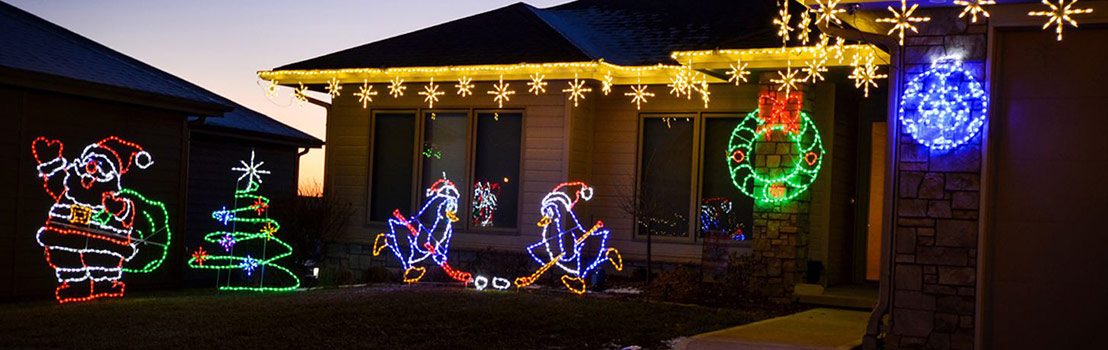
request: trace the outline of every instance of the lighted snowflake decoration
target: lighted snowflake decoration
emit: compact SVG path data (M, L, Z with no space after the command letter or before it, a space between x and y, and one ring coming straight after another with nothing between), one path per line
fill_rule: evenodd
M878 74L877 72L878 66L873 63L874 59L872 53L867 59L865 64L857 66L847 78L854 79L856 88L864 88L864 95L868 98L869 87L872 86L876 88L878 85L876 80L880 79L884 79L888 77L886 74Z
M585 93L593 91L592 89L584 86L586 82L578 79L577 75L576 73L573 81L568 83L569 87L561 91L567 93L568 93L567 98L568 100L572 100L574 102L574 106L577 107L580 99L585 99Z
M648 85L642 85L640 81L637 78L637 84L630 87L632 92L623 93L626 96L632 97L631 103L636 104L636 108L637 110L641 109L641 103L647 103L647 97L652 97L656 94L647 91Z
M549 84L543 80L546 76L536 73L530 75L531 81L526 84L529 86L529 91L535 95L539 95L541 93L545 93L545 86Z
M259 265L258 259L252 258L249 254L240 262L239 266L249 277Z
M1078 23L1069 16L1073 15L1093 13L1093 9L1089 8L1081 9L1075 9L1071 7L1078 1L1074 0L1068 3L1067 0L1057 0L1057 4L1050 3L1048 0L1042 0L1042 4L1046 5L1050 7L1050 11L1032 11L1027 14L1030 16L1044 16L1048 17L1048 21L1043 25L1042 29L1048 29L1052 24L1056 26L1057 40L1062 42L1063 36L1063 29L1065 22L1077 29Z
M791 20L791 15L788 9L788 4L790 0L785 0L778 13L778 17L773 20L773 24L778 27L777 35L782 38L783 45L787 45L788 39L789 41L790 32L794 30L789 24Z
M461 96L461 97L465 97L473 94L472 89L476 86L471 83L472 79L464 76L458 79L458 84L454 84L457 89L457 94Z
M279 86L278 81L274 80L270 80L267 85L265 89L266 89L265 93L267 97L272 98L277 97L278 93L277 87Z
M817 13L817 17L814 23L818 26L821 22L827 25L835 24L841 26L841 20L835 16L836 14L846 12L845 9L836 8L840 0L815 0L815 2L820 8L813 10Z
M235 219L235 215L233 211L228 211L225 206L222 209L213 213L213 218L220 222L224 225L228 225L231 220Z
M800 71L791 69L791 62L788 62L786 71L777 71L779 78L769 80L775 84L779 84L777 91L784 90L786 98L790 95L792 90L798 90L797 84L804 80L798 78L797 75Z
M803 81L807 81L813 83L825 80L821 73L829 71L828 70L825 65L825 58L814 58L806 62L806 67L802 69L806 75Z
M373 86L370 84L368 84L368 80L364 80L363 85L359 88L359 92L358 92L353 95L358 97L358 102L362 103L363 109L367 108L368 104L373 101L371 96L376 96L377 92L373 90Z
M611 92L613 84L613 77L610 70L608 71L601 82L601 89L604 95L607 96Z
M326 89L330 97L333 98L340 96L342 88L341 83L337 78L332 78L328 83Z
M389 90L389 94L396 98L403 96L405 89L406 91L406 86L403 85L404 79L399 77L395 77L390 81Z
M679 69L677 73L670 78L670 84L666 84L670 89L670 93L677 97L680 97L684 95L690 95L691 91L691 74L685 69Z
M740 85L740 82L747 82L748 80L746 76L752 73L746 70L748 63L744 63L740 60L737 60L735 64L730 65L731 71L730 69L727 73L729 77L728 82L734 82L736 86Z
M970 72L964 69L961 61L953 57L943 57L934 61L928 70L913 77L906 86L900 103L899 118L906 132L919 142L935 150L949 150L969 142L972 138L978 134L984 124L988 105L988 98L981 85Z
M916 17L912 16L913 12L918 8L918 4L914 4L910 9L906 5L906 0L901 0L901 7L899 12L891 6L886 7L892 13L892 17L876 19L876 22L891 23L896 24L886 33L891 36L894 32L898 32L899 44L904 45L904 34L906 30L910 30L915 33L918 33L918 28L913 23L918 23L930 21L930 17Z
M233 167L231 171L239 171L244 173L237 179L240 181L247 177L249 183L259 184L262 183L261 175L269 175L271 171L259 169L266 162L255 162L255 153L252 149L249 165L245 160L240 160L241 167Z
M267 202L261 197L257 197L254 203L251 207L253 208L257 215L261 215L267 210L269 206Z
M274 235L275 232L277 232L278 228L274 226L271 222L267 221L261 230L261 233L265 235L267 240L272 239Z
M959 18L962 18L969 14L971 15L971 21L976 24L978 17L979 14L986 18L990 17L990 13L983 8L983 5L993 5L997 2L993 0L970 0L966 1L960 0L954 0L954 4L964 6L964 10L960 13Z
M204 247L199 247L198 250L192 253L192 256L199 266L203 266L203 262L209 258L211 256L202 248Z
M835 43L832 48L835 53L835 55L837 62L842 62L843 56L844 51L845 53L845 38L840 37L836 37Z
M433 108L433 104L438 101L438 96L444 95L446 93L438 90L439 86L434 83L434 78L432 77L429 83L424 87L424 91L417 93L420 95L425 96L424 101L428 103L428 108Z
M809 11L802 11L799 22L797 26L797 39L802 45L806 45L810 41L811 30L810 26L812 21Z
M697 86L696 90L700 95L701 100L704 104L704 108L708 108L710 100L710 96L711 94L709 90L709 85L706 79L700 80L698 84L695 85Z
M293 90L293 97L297 102L301 104L307 101L307 94L306 96L307 89L302 83L298 83L299 87Z
M504 102L510 101L510 95L516 94L514 90L509 90L509 83L505 83L503 80L503 76L502 73L499 77L498 83L493 85L493 90L487 92L487 94L494 95L494 101L498 103L498 108L502 108Z
M219 240L219 244L227 251L229 252L237 242L235 238L228 232Z

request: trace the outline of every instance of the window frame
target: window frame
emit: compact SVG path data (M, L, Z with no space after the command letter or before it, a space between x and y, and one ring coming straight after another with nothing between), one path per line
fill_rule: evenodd
M707 138L706 136L707 120L713 118L718 118L722 119L729 118L737 118L740 122L751 112L703 112L699 114L703 121L699 129L699 143L702 151L699 155L699 159L704 159L705 155L703 151L706 147ZM704 167L703 160L698 168L697 185L697 191L695 195L697 213L696 217L697 223L694 229L697 237L701 237L703 233L701 230L702 226L700 220L699 210L700 206L700 201L703 197L703 177ZM732 242L740 246L752 246L751 238L747 240ZM744 232L748 237L753 235L753 219L750 227L744 228Z
M373 221L371 213L373 209L372 205L373 193L373 176L376 164L374 164L375 146L375 139L378 114L411 114L413 118L417 118L414 125L412 149L417 149L421 146L422 134L418 118L420 116L419 109L403 108L382 108L370 110L369 135L367 145L368 151L367 157L368 169L366 175L366 186L365 213L364 226L377 227L387 226L387 221ZM418 177L414 177L410 190L410 197L412 205L407 209L409 213L414 211L414 207L419 198L415 195L418 193ZM412 156L413 166L412 172L413 176L417 176L421 168L419 156L419 152L413 152Z

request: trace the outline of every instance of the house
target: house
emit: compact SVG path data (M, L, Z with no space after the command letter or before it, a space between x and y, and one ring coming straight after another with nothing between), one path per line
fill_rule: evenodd
M187 255L179 248L198 234L191 228L198 219L191 213L219 209L208 205L218 199L203 190L221 188L234 181L231 160L249 157L250 144L265 156L275 171L270 179L274 195L286 198L295 195L299 148L319 148L322 142L192 84L12 6L0 2L0 27L5 34L0 41L0 116L6 165L0 190L0 217L8 223L0 231L0 300L46 297L57 292L58 301L78 301L99 296L120 295L127 289L161 288L180 285ZM41 235L58 227L108 237L105 247L91 252L87 242L50 243L57 238ZM84 295L67 295L58 280L75 285L86 283L89 273L102 282ZM84 258L109 259L92 267L66 258L66 253ZM110 238L133 239L139 248L132 251ZM129 260L117 257L124 250L134 254ZM219 195L219 199L231 198L231 190ZM225 183L214 184L210 179L223 177ZM93 272L102 266L107 273ZM137 222L128 213L141 216Z
M1106 122L1097 102L1105 100L1096 79L1106 76L1103 49L1108 9L1103 1L897 2L867 1L664 1L582 0L543 9L521 3L258 73L261 78L296 89L292 97L303 100L308 89L332 94L327 113L326 194L356 204L355 224L346 231L335 263L354 270L370 267L390 220L421 208L428 188L444 175L457 185L457 222L450 242L454 263L480 251L527 252L551 223L542 201L564 181L584 181L593 189L570 196L584 225L603 220L608 246L619 249L626 266L642 266L643 261L710 266L713 231L743 232L749 239L726 246L761 259L754 273L766 294L785 300L807 286L879 285L865 348L1074 348L1094 344L1108 262L1097 250L1106 241L1096 219L1105 209L1103 139L1094 135ZM762 135L742 125L744 116L757 109L761 122L791 132L802 111L819 131L820 153L807 136L733 144L731 134ZM816 11L811 42L798 42L794 32L805 26L775 27L774 19L796 24L801 3ZM927 90L921 81L954 75L961 96L949 89ZM794 71L803 79L821 67L806 62L826 58L824 80L789 84ZM798 182L776 183L749 174L780 174L797 175ZM734 216L721 221L710 208L726 199ZM485 197L494 182L499 190L491 221ZM920 102L959 103L953 115ZM794 35L784 49L776 30ZM790 151L789 140L799 140L801 152ZM817 39L816 32L833 37L827 45Z

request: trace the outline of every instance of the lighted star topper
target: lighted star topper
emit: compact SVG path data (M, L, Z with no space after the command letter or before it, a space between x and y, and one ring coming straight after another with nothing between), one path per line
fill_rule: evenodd
M632 97L631 103L636 104L636 108L637 110L641 109L641 103L647 103L647 97L652 97L656 95L646 91L648 87L647 85L642 85L639 79L637 79L637 84L630 87L632 91L623 95Z
M396 98L402 97L406 88L403 84L404 80L398 76L393 78L390 82L389 89L389 94Z
M740 60L737 60L735 64L730 65L731 69L727 73L729 77L728 82L734 82L737 87L741 82L747 82L748 80L746 76L752 73L746 70L748 63L744 63Z
M526 84L529 86L529 92L533 93L534 95L538 95L545 92L545 86L549 84L542 80L546 77L541 74L535 73L530 76L531 81Z
M984 9L982 5L993 5L997 2L993 0L970 0L966 1L960 0L955 0L954 4L964 6L964 10L960 13L959 18L962 18L969 14L971 15L971 21L976 24L978 17L979 14L986 18L990 17L989 12Z
M420 95L425 96L424 101L428 103L429 108L433 108L433 104L438 101L438 96L444 95L446 93L438 90L439 86L434 83L434 79L432 76L428 85L424 87L424 91L417 93Z
M238 178L238 182L247 177L249 182L258 184L262 183L261 175L269 175L271 171L259 169L264 163L264 161L260 162L255 162L255 152L252 150L251 156L249 165L245 160L240 160L242 167L233 167L231 171L239 171L244 173Z
M516 94L514 90L508 90L510 84L503 81L503 75L500 75L499 78L498 83L493 85L493 90L487 92L487 94L494 95L494 101L498 103L498 107L502 108L504 102L510 101L510 95Z
M377 92L373 90L372 85L368 84L368 80L364 80L364 84L360 87L360 91L354 94L354 95L358 97L358 102L362 103L364 109L368 107L368 103L372 102L372 96L376 96Z
M454 85L457 89L457 94L461 96L461 97L465 97L473 94L472 89L476 86L471 83L472 79L465 76L458 79L459 83Z
M1071 7L1077 2L1077 0L1067 3L1067 0L1057 0L1057 4L1050 3L1048 0L1042 0L1042 4L1046 5L1050 7L1050 11L1032 11L1027 14L1030 16L1044 16L1048 17L1048 21L1043 25L1042 29L1048 29L1052 24L1056 26L1057 40L1062 42L1063 36L1063 28L1066 21L1076 29L1078 26L1077 22L1070 17L1072 15L1093 13L1093 9L1089 8L1081 9L1075 9Z
M795 71L791 69L791 61L787 63L787 70L783 72L782 71L778 71L779 78L769 80L779 85L777 91L785 90L786 99L791 94L791 90L795 90L798 89L797 84L803 81L802 79L798 79L797 75L800 71L799 70Z
M578 79L577 74L575 76L572 82L569 82L569 87L561 91L568 93L567 98L573 101L575 106L577 108L579 100L585 98L585 93L593 91L588 87L584 87L585 81Z
M791 15L788 10L788 4L790 0L785 0L778 13L778 17L774 19L773 24L778 27L777 35L782 38L783 45L787 45L790 36L789 32L795 30L789 24L791 19Z
M613 77L610 70L608 71L601 82L602 84L601 89L604 95L606 96L611 92L613 84Z
M301 104L307 101L307 95L306 97L307 88L301 83L299 83L299 87L295 89L293 93L293 97L297 102Z
M812 83L825 80L822 74L828 70L825 66L826 58L814 58L807 61L806 66L803 70L807 76L802 81L808 81Z
M342 87L340 81L336 78L332 78L328 83L326 90L328 91L328 95L334 98L340 96Z
M878 66L873 63L875 57L871 54L867 59L865 65L861 65L855 68L848 78L855 80L855 88L864 88L865 93L865 97L868 97L869 88L871 85L876 88L878 86L876 82L877 79L883 79L889 77L885 74L878 74L877 71Z
M815 2L820 8L813 10L818 14L815 22L817 26L821 23L828 25L834 24L841 26L841 20L835 16L836 14L846 12L845 9L836 8L840 0L815 0Z
M916 17L912 16L913 12L918 8L918 4L914 4L910 9L906 5L906 0L901 0L901 7L899 12L889 5L887 9L892 13L892 17L876 19L876 22L891 23L896 24L886 33L891 36L894 32L898 32L899 44L903 46L904 40L904 34L906 30L910 30L915 33L918 33L918 28L911 23L918 23L930 21L930 17Z

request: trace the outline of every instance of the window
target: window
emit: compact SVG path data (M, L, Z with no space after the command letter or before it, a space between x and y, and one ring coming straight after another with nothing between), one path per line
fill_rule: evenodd
M728 162L730 156L727 151L733 129L743 120L741 116L704 117L700 184L701 192L699 203L699 221L698 232L701 237L706 235L723 236L738 240L744 240L748 230L752 229L754 200L740 192L733 184L729 172Z
M644 235L648 233L657 236L687 237L689 232L690 214L691 185L694 154L694 117L648 117L643 119L643 130L640 157L640 167L638 208L639 216L639 234Z
M478 113L477 118L476 153L474 171L474 189L472 200L473 209L470 216L472 227L515 228L517 219L521 146L522 115L503 113Z
M422 176L418 204L425 205L426 195L423 191L429 188L437 181L445 177L454 183L460 195L464 198L469 188L467 179L468 149L467 145L468 117L467 113L434 113L428 112L424 114L423 126ZM437 214L436 210L427 210L422 218L423 222L433 222ZM467 202L459 197L457 215L465 214L467 207Z
M410 113L380 113L374 115L372 169L370 190L371 194L369 216L370 221L385 221L392 216L392 212L398 208L402 213L409 211L412 205L413 163L413 155L410 151L415 143L415 115Z

